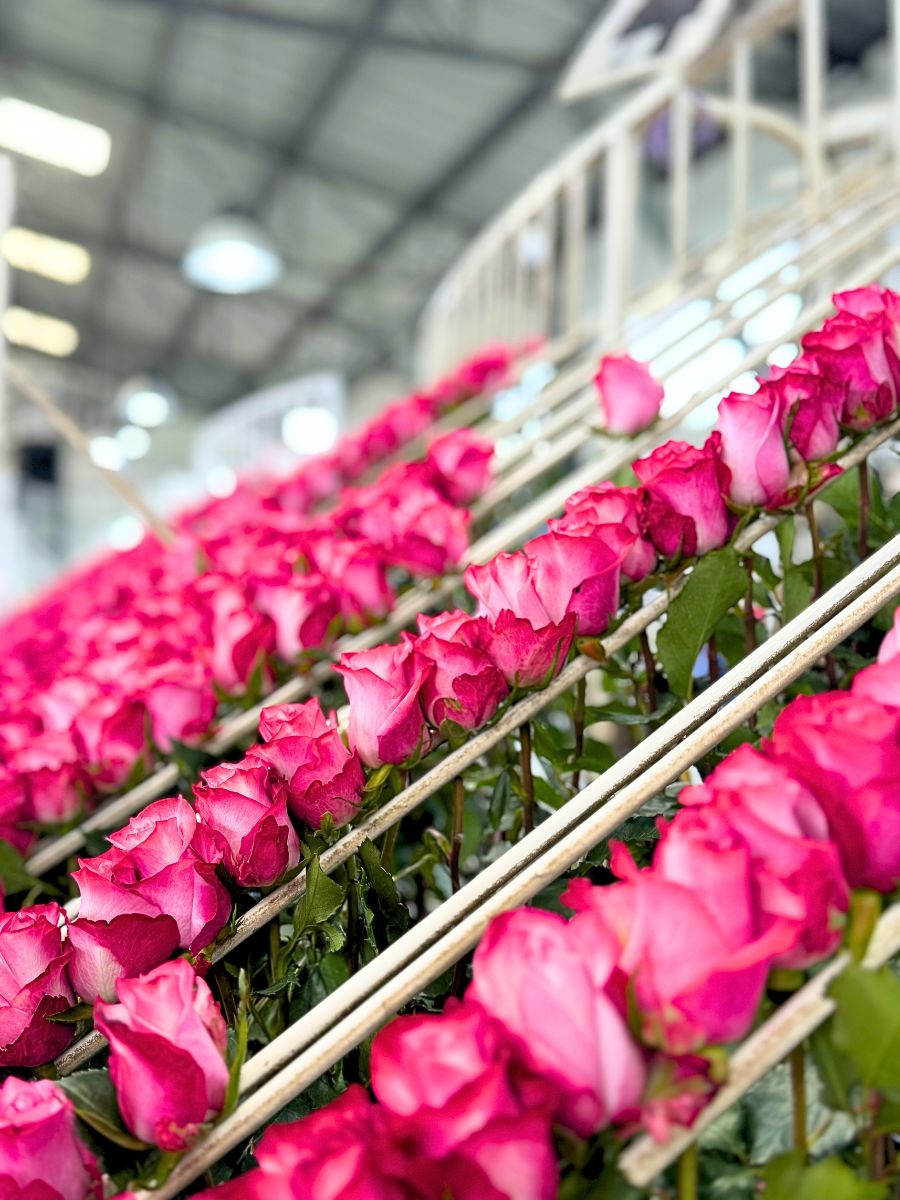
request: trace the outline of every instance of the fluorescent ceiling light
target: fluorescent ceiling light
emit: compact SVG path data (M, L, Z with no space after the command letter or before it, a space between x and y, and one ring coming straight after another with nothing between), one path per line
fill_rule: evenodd
M117 431L115 438L126 459L134 461L143 457L149 452L151 445L151 439L146 429L136 425L126 425Z
M2 319L2 332L9 342L55 357L66 357L72 354L78 346L79 336L77 328L69 322L17 306L10 306L4 313Z
M208 471L205 478L205 485L210 494L219 498L226 498L234 492L237 486L237 476L232 468L223 464L219 464Z
M192 240L182 259L182 270L188 280L199 288L222 294L247 294L263 290L273 285L283 273L283 263L280 254L268 234L256 221L237 213L223 213L202 225Z
M100 127L12 97L2 97L0 101L0 145L11 151L87 176L101 175L109 163L111 144L110 133Z
M147 428L155 428L163 424L175 411L177 401L173 389L163 380L147 376L135 376L125 381L116 393L115 404L117 409L132 425Z
M107 540L110 546L118 550L124 551L134 548L143 540L144 528L141 522L134 516L130 514L124 514L112 520L107 531Z
M126 457L116 437L107 435L100 435L92 438L89 444L89 452L92 459L97 465L112 471L120 471L125 464Z
M288 449L301 456L307 456L325 452L335 444L339 430L338 420L334 413L325 408L310 406L297 406L287 411L282 418L282 438Z
M42 234L24 227L14 226L6 231L0 243L3 255L12 267L67 284L77 284L85 279L91 269L91 256L87 249L82 245Z

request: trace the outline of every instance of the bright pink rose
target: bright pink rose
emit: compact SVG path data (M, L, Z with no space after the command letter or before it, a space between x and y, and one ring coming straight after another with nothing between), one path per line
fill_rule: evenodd
M341 654L338 670L343 676L350 706L349 743L366 765L376 767L384 763L403 765L415 761L430 748L430 739L423 707L423 688L435 669L434 664L419 653L410 642L395 645L381 645L369 650Z
M703 554L726 543L731 529L731 521L723 499L728 490L728 472L720 458L720 439L713 433L701 450L684 442L670 441L659 447L647 457L632 464L634 473L644 486L649 499L646 512L647 530L654 544L662 555L671 558L680 555Z
M172 916L179 927L180 945L195 954L209 944L228 921L232 905L227 891L215 873L224 853L218 837L200 824L190 803L180 797L152 802L123 829L108 836L112 849L96 857L78 860L80 869L71 875L81 891L80 917L90 921L111 921L124 912L154 916L164 912Z
M538 629L551 623L551 618L537 590L534 563L521 552L498 554L486 564L474 564L467 567L464 576L465 587L478 603L478 613L494 621L505 610L529 622L533 628Z
M340 598L323 576L292 573L279 581L259 580L254 587L254 604L271 618L275 627L276 647L279 657L288 664L294 662L301 650L330 646L337 634L341 608Z
M604 355L594 379L598 392L606 431L611 434L633 435L646 428L657 419L665 390L653 377L648 366L625 355Z
M199 741L208 733L216 711L217 702L209 669L198 660L171 659L163 666L149 671L139 691L150 714L153 742L165 754L172 753L174 742L190 743Z
M779 926L760 936L752 901L749 852L722 823L719 840L696 828L654 867L639 872L621 844L614 847L613 868L627 882L596 888L580 878L570 884L563 901L577 911L572 925L593 930L592 921L620 942L616 965L624 973L640 1015L642 1040L678 1056L710 1043L736 1041L751 1027L772 960L790 941Z
M222 763L201 774L200 781L193 789L196 810L205 825L219 835L226 847L223 865L241 887L268 887L287 871L297 866L300 858L299 840L287 812L287 789L283 780L267 766L248 758L236 764Z
M643 1089L644 1069L642 1054L629 1033L624 1015L609 989L616 956L615 938L601 929L584 929L556 914L538 910L520 909L494 919L474 954L473 980L466 996L502 1024L515 1041L522 1064L554 1085L557 1093L556 1119L581 1136L588 1136L635 1109Z
M6 1200L102 1200L103 1190L100 1172L96 1160L77 1136L74 1108L65 1094L50 1080L26 1081L9 1076L0 1087L0 1195Z
M453 431L434 441L429 448L425 457L425 463L435 476L438 487L450 502L460 506L469 504L487 490L492 476L491 464L494 451L492 443L480 437L471 430L463 428Z
M35 834L24 826L32 819L30 800L27 788L27 780L17 773L6 768L0 763L0 838L14 846L22 854L26 853L35 840Z
M208 624L213 679L222 690L233 695L242 693L253 674L266 660L274 650L275 632L271 620L251 606L247 589L225 575L211 572L200 577L193 589Z
M845 309L826 321L821 330L809 332L802 339L804 358L815 361L818 371L827 379L844 388L844 399L840 418L843 425L852 430L864 430L888 417L896 407L900 366L897 355L895 324L885 312L855 312Z
M322 574L336 590L345 620L351 621L363 615L374 618L385 617L393 606L394 594L388 582L386 569L382 556L364 540L341 537L330 529L304 532L301 545L304 555L314 570Z
M36 735L10 756L9 766L27 781L27 789L30 805L30 819L40 824L53 825L69 821L78 816L85 806L86 797L90 794L90 783L81 763L78 746L70 732L47 730Z
M690 1128L699 1114L706 1107L718 1087L711 1077L712 1065L709 1059L701 1055L684 1055L675 1057L658 1052L652 1057L648 1072L648 1079L641 1105L640 1124L659 1142L666 1141L675 1131L675 1127Z
M95 785L105 791L113 791L123 786L141 759L148 768L151 764L149 752L149 720L146 708L142 701L110 693L99 696L78 713L73 724L74 737L86 762L90 764L92 779Z
M805 461L810 462L825 458L834 452L840 439L839 418L843 404L844 388L818 372L815 360L801 357L787 368L774 370L771 377L762 386L768 391L778 394L782 400L791 444Z
M790 476L790 467L784 433L786 413L783 397L777 391L763 387L751 396L733 392L719 403L716 428L721 437L722 460L731 473L728 495L733 502L740 507L765 506L778 500L786 491Z
M57 904L50 902L0 916L0 1068L38 1066L49 1062L66 1048L73 1038L74 1026L50 1022L47 1018L71 1008L75 997L65 971L71 954L62 937L63 912Z
M336 827L348 823L358 811L365 785L365 779L358 755L344 744L332 712L326 720L317 698L302 704L289 704L263 708L258 729L266 744L249 748L247 759L266 763L287 784L287 804L292 812L310 826L318 829L326 812L330 813Z
M184 959L166 963L135 979L120 980L117 985L119 1004L99 1001L94 1009L95 1025L110 1043L110 1070L124 1124L140 1139L167 1151L183 1151L196 1139L202 1126L216 1116L224 1105L229 1075L225 1060L226 1024L208 986Z
M604 537L604 527L611 525L618 526L634 538L634 543L622 562L622 574L630 580L641 580L656 567L657 555L652 543L642 536L644 524L644 496L639 489L620 487L608 482L583 489L569 497L565 504L565 516L547 522L552 532L585 536L597 533Z
M894 622L892 628L883 638L876 663L864 669L857 674L852 683L852 693L878 703L888 708L900 708L900 607L894 612Z
M68 939L72 952L68 975L76 992L86 1003L92 1004L99 998L109 1001L115 999L117 980L139 975L168 960L179 946L180 936L177 922L167 914L149 915L124 913L108 921L92 921L79 917L67 925Z
M486 654L455 641L445 640L432 634L409 638L417 651L436 667L423 682L422 700L426 717L432 726L440 729L446 720L469 731L481 728L495 713L509 691L503 675Z
M900 880L900 714L860 695L835 692L795 698L777 717L767 751L788 768L819 801L828 819L831 835L838 847L846 878L852 887L867 887L890 893Z

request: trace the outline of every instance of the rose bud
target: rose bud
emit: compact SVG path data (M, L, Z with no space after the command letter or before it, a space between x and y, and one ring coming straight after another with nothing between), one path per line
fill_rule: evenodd
M124 785L140 760L147 767L151 766L149 735L149 720L145 705L140 701L111 692L97 697L77 714L73 723L73 733L85 759L91 766L91 775L94 785L103 792L113 791Z
M55 825L72 820L82 812L91 789L89 779L81 763L78 745L69 731L46 730L33 737L10 756L9 766L26 780L31 811L30 819L42 825Z
M225 575L211 573L200 577L195 587L199 602L208 622L213 677L217 685L228 694L237 695L245 690L253 674L273 652L275 644L275 629L271 620L260 611L251 606L246 589Z
M900 708L889 709L862 695L834 692L796 698L777 716L766 752L789 769L818 800L827 817L830 835L837 845L846 879L853 888L865 887L889 894L900 880L900 793L896 784L900 774Z
M210 668L200 661L171 658L163 665L148 669L139 686L139 695L144 700L150 715L152 737L155 745L164 755L173 752L175 740L186 744L199 741L208 733L215 715L217 704Z
M108 1039L110 1047L110 1071L123 1121L138 1138L165 1151L184 1151L196 1139L203 1125L219 1114L224 1104L230 1074L225 1061L226 1024L207 984L195 974L194 969L183 958L161 965L139 978L120 980L117 985L118 1003L99 1001L94 1011L96 1028Z
M74 1110L70 1101L57 1085L48 1080L26 1081L10 1076L0 1086L0 1195L6 1200L102 1200L103 1190L101 1176L96 1160L77 1136Z
M314 647L327 647L333 640L340 611L340 602L336 592L325 578L319 575L302 575L294 572L280 580L257 580L254 590L254 604L273 620L276 633L276 647L279 657L287 663L294 662L302 650Z
M79 869L71 874L81 893L80 917L90 921L108 921L123 913L138 913L153 916L166 912L176 920L180 936L179 945L195 954L208 945L227 922L233 905L226 889L216 874L216 865L223 857L222 841L210 830L200 825L192 807L182 796L153 802L128 822L125 828L107 836L113 847L102 855L79 860Z
M0 1068L43 1065L63 1051L73 1038L74 1026L51 1022L46 1018L69 1009L75 1000L66 972L70 951L64 944L62 935L63 911L56 903L48 903L0 915Z
M266 744L249 748L247 759L264 763L287 784L287 803L291 812L313 828L319 827L325 814L330 813L336 827L347 824L358 811L365 786L365 779L358 755L344 744L332 712L326 720L317 698L302 704L289 704L263 708L258 729Z
M633 471L644 487L648 498L646 514L647 530L658 551L666 557L702 554L725 544L729 536L731 521L723 499L723 493L727 494L729 473L720 459L720 440L714 432L701 450L685 442L669 441L633 465Z
M559 624L549 622L536 629L527 619L518 617L508 609L503 609L495 618L475 617L458 610L433 617L418 615L417 622L422 635L433 634L440 639L457 643L481 651L494 663L509 686L520 688L543 686L561 670L566 661L575 634L576 618L573 613L567 614Z
M532 909L522 909L501 915L490 924L475 953L467 1002L478 1004L503 1026L517 1046L517 1056L531 1072L548 1080L556 1091L555 1119L580 1136L586 1137L633 1110L641 1097L645 1075L643 1058L608 987L616 962L616 945L610 933L567 921L558 914Z
M300 858L300 843L287 811L287 790L283 780L265 765L246 758L238 764L223 763L201 774L200 781L193 789L196 810L204 824L221 836L226 846L224 866L241 887L265 887L274 883L281 875L297 866Z
M598 391L606 432L612 434L633 435L649 426L657 418L664 395L664 389L653 377L647 365L637 361L627 355L607 355L602 358L594 381Z
M784 433L786 413L784 400L778 392L763 386L756 393L749 395L733 393L723 399L718 406L718 416L715 428L721 436L722 460L731 472L728 494L733 503L741 507L766 506L777 501L786 491L790 477L790 467Z
M844 389L833 381L821 375L814 359L803 356L784 369L776 368L763 386L782 398L789 428L789 442L807 463L825 458L833 453L840 440L839 416L842 410Z
M567 613L574 613L578 620L578 633L583 636L596 636L603 632L618 608L620 571L622 562L636 540L624 531L614 527L607 527L602 537L597 533L588 537L551 533L536 538L525 545L524 553L533 570L534 586L552 622L559 623Z
M456 642L443 640L431 633L410 639L416 650L434 664L435 670L424 680L422 700L427 719L432 726L440 729L447 720L467 731L478 729L489 721L509 691L501 673L485 653Z
M813 360L822 376L843 388L844 396L840 419L843 426L853 430L862 431L887 418L896 407L900 372L896 342L897 313L859 302L861 289L856 293L841 293L833 298L840 311L825 322L821 330L808 332L802 339L805 360Z
M336 590L345 620L352 620L360 617L381 618L387 616L393 604L394 594L388 582L385 564L378 550L362 540L340 536L330 530L305 531L302 536L302 552L314 571L323 574Z
M67 933L72 955L69 965L69 976L76 992L85 1003L94 1004L97 999L114 1000L116 983L119 979L137 976L168 960L179 946L180 936L177 923L171 916L164 914L153 916L136 913L123 913L107 921L90 921L80 917L68 924Z
M644 524L644 494L636 488L619 487L611 483L602 483L577 492L566 501L564 517L548 521L550 531L578 536L589 536L597 532L604 537L604 527L611 525L619 527L635 539L622 562L621 573L630 580L640 580L654 570L658 558L653 544L642 536Z
M475 434L472 430L463 428L451 432L435 440L429 448L425 457L425 463L435 477L437 487L452 504L467 505L486 491L491 481L492 474L491 465L494 453L493 444Z
M408 766L430 748L430 737L422 704L422 693L425 683L435 670L433 663L417 652L408 641L397 645L383 645L367 650L342 654L337 670L343 675L350 705L349 743L366 765L376 767L384 763Z

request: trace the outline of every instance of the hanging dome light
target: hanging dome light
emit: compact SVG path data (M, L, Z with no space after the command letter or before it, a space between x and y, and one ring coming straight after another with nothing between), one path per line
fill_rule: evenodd
M280 254L265 229L254 219L236 211L225 211L202 224L192 239L182 259L182 270L186 278L197 287L217 293L235 295L253 293L270 287L281 277L284 267Z
M166 422L178 409L177 397L173 389L165 380L150 376L133 376L125 381L117 391L114 402L117 412L132 425L147 428L155 428Z

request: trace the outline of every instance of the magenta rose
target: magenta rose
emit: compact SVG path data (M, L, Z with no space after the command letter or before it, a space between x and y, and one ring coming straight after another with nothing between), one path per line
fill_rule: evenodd
M646 428L657 418L664 395L663 387L654 379L647 365L624 355L607 355L602 358L594 381L597 388L606 431L611 434L633 435Z
M385 617L393 606L394 595L387 579L387 571L381 554L364 540L339 536L331 529L304 531L301 543L303 554L315 572L322 574L336 590L344 618L349 621L364 615L370 617Z
M900 608L895 610L893 626L882 640L876 663L860 671L853 680L852 693L876 702L887 708L900 708Z
M779 392L763 387L751 396L733 392L719 403L716 429L721 436L722 460L730 472L729 496L733 503L741 507L766 506L777 502L786 492L790 477L790 467L784 433L786 413L784 400Z
M434 664L418 652L409 641L397 645L383 645L367 650L342 654L338 668L343 677L350 705L349 744L367 766L376 767L384 763L403 765L416 761L431 746L423 704L423 688L435 669Z
M183 1151L197 1138L202 1126L218 1115L224 1105L229 1075L225 1060L226 1024L208 986L184 959L163 964L137 979L121 980L117 985L118 1003L97 1002L94 1023L110 1044L110 1071L124 1123L139 1139L168 1151Z
M784 407L790 443L806 462L813 462L831 455L837 447L840 438L839 417L842 409L844 389L834 381L820 374L815 360L803 356L785 369L776 369L762 386L768 391L779 395Z
M0 764L0 838L14 846L20 853L25 854L35 840L34 832L25 827L31 819L31 807L27 787L27 780L17 773Z
M279 580L257 580L254 589L254 604L272 619L275 629L275 647L280 658L289 663L294 661L302 650L329 646L336 636L341 608L340 598L323 576L292 573Z
M258 729L266 745L251 747L246 759L264 763L287 784L287 804L292 813L314 828L320 827L324 814L330 813L336 826L347 824L359 810L365 785L365 779L358 755L344 744L332 712L326 720L317 698L302 704L288 704L263 708Z
M171 658L164 665L149 669L140 684L139 695L144 701L150 715L152 738L159 750L167 754L172 752L175 740L187 744L201 740L209 731L215 715L217 704L210 668L199 661Z
M589 1136L616 1119L632 1112L640 1100L645 1076L642 1053L630 1035L622 1008L614 999L611 981L617 950L612 936L600 928L567 921L556 913L523 909L499 916L491 923L476 951L467 1002L479 1005L506 1029L516 1046L518 1056L529 1071L546 1079L556 1092L556 1119L580 1136Z
M435 477L437 485L444 496L455 505L467 505L486 491L491 481L491 467L494 451L492 443L480 437L471 430L463 428L453 431L434 441L429 448L424 461Z
M93 1004L98 998L114 1000L117 980L139 975L168 960L179 946L180 936L177 922L166 913L153 916L137 913L123 913L109 920L86 920L80 916L68 924L67 933L72 956L69 965L69 977L76 992L86 1003Z
M571 496L566 502L564 516L547 522L552 532L588 536L598 532L603 536L604 527L611 525L619 527L634 538L634 542L623 560L621 570L625 577L632 580L641 580L656 567L657 555L654 546L643 536L645 496L639 489L622 487L607 482L583 489Z
M74 1002L74 995L66 971L71 952L63 942L62 927L65 915L56 903L35 905L20 911L0 915L0 1068L39 1066L49 1062L65 1049L73 1038L74 1026L49 1021L48 1017L67 1010Z
M70 821L81 813L91 792L90 782L82 764L78 745L69 731L46 730L37 734L10 756L9 765L26 783L31 820L43 825L53 825Z
M487 564L474 564L467 567L464 576L465 587L478 603L478 613L494 621L504 610L526 620L535 630L551 623L551 618L544 602L538 593L534 563L521 552L496 554Z
M425 679L422 691L422 701L427 721L436 728L440 728L448 721L468 731L480 728L493 716L508 693L508 688L501 672L485 653L456 641L443 639L431 633L410 639L418 653L434 664L434 670Z
M827 379L843 388L844 394L840 420L844 427L859 431L867 429L888 417L896 407L898 382L900 378L896 348L886 336L891 337L892 327L884 313L870 313L863 315L845 310L826 321L821 330L808 332L802 339L805 360L814 360L818 371Z
M765 926L777 923L792 930L792 944L775 959L776 965L801 969L831 954L840 944L848 901L848 891L836 845L830 840L828 822L820 803L783 765L773 762L748 745L735 750L700 785L682 789L678 801L698 813L713 812L741 837L749 850L758 908ZM685 819L680 815L664 834L668 847L679 839L679 823Z
M837 845L846 877L852 887L868 887L889 894L900 880L900 753L900 709L889 709L862 695L833 692L795 698L778 716L766 751L789 769L818 800L827 817L831 836Z
M113 791L123 786L141 760L148 769L151 764L148 714L145 705L140 701L110 692L99 696L79 712L73 723L73 732L84 758L90 765L91 778L95 787L104 791Z
M283 780L266 765L248 757L236 764L222 763L201 774L200 781L193 789L196 810L205 825L220 836L225 846L224 865L231 876L241 887L266 887L274 883L281 875L297 866L300 858L300 843L287 811L287 788Z
M666 557L701 554L726 544L732 523L723 498L728 491L729 473L721 461L719 438L713 433L701 450L684 442L669 441L633 464L634 473L645 488L648 499L646 514L647 531L660 553Z
M536 538L525 545L524 553L532 569L535 588L552 622L559 623L569 612L577 616L579 635L594 636L603 632L618 608L621 564L634 544L634 538L623 530L607 526L601 537L599 531L588 537L551 533Z
M196 954L213 940L230 916L232 904L227 891L215 873L224 853L218 836L198 823L196 812L186 800L180 797L153 802L129 822L125 828L107 836L112 848L99 856L79 860L79 870L72 875L81 893L80 917L90 921L109 921L125 912L154 916L164 913L173 917L179 928L180 946Z
M9 1076L0 1087L0 1195L6 1200L102 1200L103 1190L101 1175L96 1160L77 1136L73 1105L57 1085L48 1080L26 1081Z

